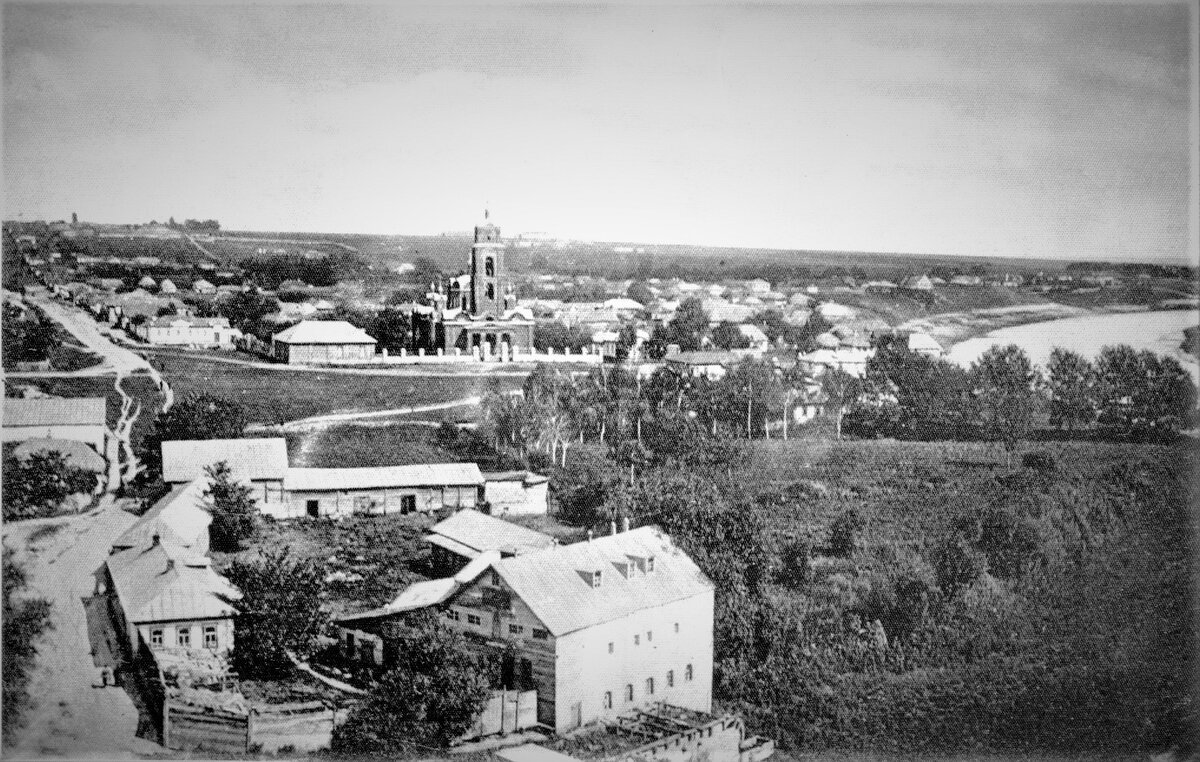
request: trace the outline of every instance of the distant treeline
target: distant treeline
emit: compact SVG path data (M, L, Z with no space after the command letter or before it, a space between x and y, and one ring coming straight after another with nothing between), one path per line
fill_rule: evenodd
M1143 274L1158 278L1189 279L1195 279L1198 273L1197 268L1184 265L1170 265L1147 263L1130 263L1094 262L1082 261L1069 263L1065 269L1068 273L1076 274L1080 273L1108 271L1131 277L1135 277Z
M307 258L299 256L280 255L261 258L248 258L241 261L239 265L253 282L265 289L276 290L284 281L295 280L314 286L333 286L340 280L343 274L338 262L331 257L315 258Z

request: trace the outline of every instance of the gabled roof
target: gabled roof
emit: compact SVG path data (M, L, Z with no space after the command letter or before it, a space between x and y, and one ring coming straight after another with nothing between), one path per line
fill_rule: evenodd
M105 461L98 453L85 443L79 441L49 438L33 438L20 443L14 448L14 456L19 460L24 460L34 453L48 452L53 451L60 453L69 465L89 471L96 472L103 472L106 466Z
M161 543L188 550L195 554L202 554L208 550L208 529L212 520L211 514L203 507L204 493L208 487L207 479L200 478L183 485L176 486L112 543L112 549L144 548L152 545L154 536L158 535Z
M630 531L498 561L491 566L532 611L553 635L559 636L587 627L627 616L637 611L661 606L711 591L714 586L690 558L656 527L642 527ZM654 570L627 577L621 569L633 559L645 559L654 557ZM598 570L602 572L602 583L595 588L585 574Z
M239 592L212 569L209 558L161 543L119 551L108 558L107 565L115 591L127 620L133 623L227 618L234 615L235 608L223 599L240 597Z
M465 585L470 583L501 557L497 551L487 551L471 561L453 577L417 582L406 588L392 601L384 606L357 614L344 616L336 620L337 623L371 619L440 604L447 600Z
M345 490L414 487L475 486L484 484L484 477L475 463L446 463L442 464L418 464L399 466L355 468L288 468L283 478L285 489L295 491Z
M668 362L696 366L707 366L711 365L734 366L742 362L743 357L732 352L724 351L686 351L667 355L663 359Z
M161 446L163 478L167 483L188 482L206 476L204 468L221 461L226 461L235 475L244 480L256 481L261 480L269 481L282 480L287 470L286 441L282 438L257 438L249 439L177 440L163 442Z
M908 348L912 351L933 351L940 352L944 351L942 347L933 337L926 333L920 332L909 333L907 342Z
M496 472L492 472L484 473L484 477L487 482L497 482L520 481L527 486L549 482L549 477L529 471L521 471Z
M556 541L550 536L501 519L486 515L474 510L465 509L436 524L428 530L427 541L445 547L461 555L473 557L484 551L494 550L509 554L527 553L553 547Z
M345 321L336 320L332 321L305 320L271 337L275 341L290 344L375 344L377 340L360 329Z
M229 328L229 322L225 317L212 317L208 318L180 316L162 316L150 321L149 325L155 327L168 327L179 325L194 328Z
M105 397L46 398L5 398L3 405L3 425L7 427L30 426L105 425Z

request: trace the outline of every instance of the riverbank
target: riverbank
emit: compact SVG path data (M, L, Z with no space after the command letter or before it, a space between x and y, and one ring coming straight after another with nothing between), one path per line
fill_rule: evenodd
M955 345L984 336L1001 329L1068 318L1108 315L1151 311L1148 307L1140 305L1109 305L1086 308L1067 305L1054 302L1047 302L931 315L912 319L899 325L900 330L925 332L935 338L947 351Z

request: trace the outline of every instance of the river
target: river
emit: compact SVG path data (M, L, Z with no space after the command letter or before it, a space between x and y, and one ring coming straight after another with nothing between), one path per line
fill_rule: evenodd
M1014 344L1021 346L1036 364L1046 367L1052 347L1059 346L1094 359L1105 345L1128 344L1139 350L1146 349L1177 358L1200 385L1200 366L1195 357L1185 354L1180 348L1185 327L1200 325L1200 314L1193 310L1168 310L1066 318L1000 329L979 337L955 344L948 353L948 359L966 367L992 346Z

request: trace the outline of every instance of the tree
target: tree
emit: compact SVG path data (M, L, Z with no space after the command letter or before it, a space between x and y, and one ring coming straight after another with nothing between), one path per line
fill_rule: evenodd
M210 539L214 549L224 552L236 552L240 550L242 541L251 539L257 530L258 510L250 488L233 479L231 470L227 462L222 461L204 468L210 480L209 488L205 491L206 507L212 516L210 528Z
M635 281L628 288L626 294L627 298L632 299L646 307L654 298L653 294L650 290L647 285L641 282Z
M1195 412L1196 388L1191 378L1176 359L1169 357L1160 357L1150 350L1136 351L1127 345L1103 347L1096 363L1098 422L1119 435L1129 437L1158 437L1176 432L1188 424Z
M50 618L51 603L44 599L16 595L27 586L25 571L13 558L13 554L8 547L3 547L3 605L2 628L3 646L2 661L3 683L3 740L7 745L12 742L15 730L21 726L22 715L28 704L28 684L38 650L37 641L46 629L53 627Z
M709 319L703 308L701 300L695 297L689 297L681 303L672 320L667 327L667 343L674 343L679 345L681 351L693 351L701 348L702 340L707 335Z
M727 321L719 324L712 332L711 338L713 343L722 349L727 350L746 348L750 346L750 341L748 337L744 336L737 325Z
M972 366L971 375L977 390L980 414L983 421L985 434L990 440L1002 442L1010 467L1012 454L1031 429L1038 400L1040 377L1025 351L1013 343L1003 347L994 347L985 352Z
M334 730L331 747L338 754L402 757L413 755L427 756L431 749L444 749L470 729L485 705L490 694L488 671L478 658L469 653L463 636L441 623L435 615L418 616L397 650L397 663L375 685L366 701L352 711L344 724Z
M31 453L27 459L21 461L11 456L5 459L3 470L3 519L8 520L35 518L53 515L69 495L92 492L97 486L99 477L95 473L70 465L61 453L52 450Z
M227 299L219 303L219 308L221 315L227 318L233 326L243 330L248 326L259 321L267 315L279 312L279 302L275 298L254 292L235 292Z
M826 411L834 414L836 438L841 441L843 419L847 410L857 401L862 389L862 384L861 380L838 367L833 367L825 370L821 377L822 391L826 399Z
M1095 370L1089 361L1078 353L1055 346L1050 355L1048 366L1049 416L1050 423L1060 429L1065 426L1069 433L1077 427L1089 425L1095 419L1094 390L1096 379Z
M288 547L277 551L265 550L255 561L235 560L226 571L226 577L243 594L240 599L232 602L238 609L235 625L234 667L240 676L272 679L288 674L292 668L289 652L302 660L312 653L327 622L327 616L321 605L324 592L324 571L313 560L293 558Z
M40 362L46 360L52 351L60 345L54 325L34 312L28 313L13 305L6 303L4 307L2 326L2 352L6 368L12 362Z
M188 440L231 439L242 438L248 421L245 408L236 401L222 396L200 392L193 392L166 411L157 416L151 430L146 437L144 459L150 467L161 468L161 443L165 441Z
M441 277L441 270L437 263L429 257L419 256L414 259L413 263L414 269L409 272L407 277L414 282L426 287L439 281Z

